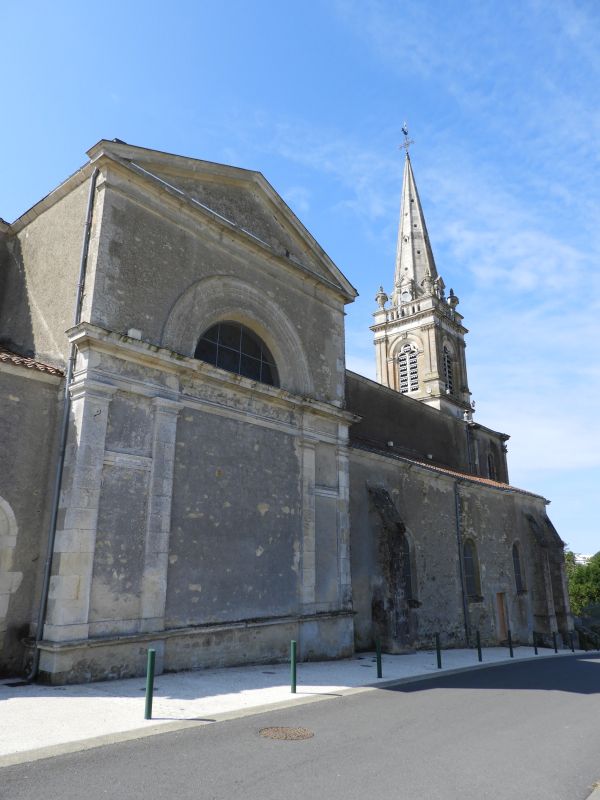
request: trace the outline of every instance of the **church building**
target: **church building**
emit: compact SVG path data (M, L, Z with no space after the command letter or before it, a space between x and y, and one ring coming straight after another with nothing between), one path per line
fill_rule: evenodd
M436 632L446 647L472 647L477 630L485 644L516 642L549 641L555 632L565 640L572 626L565 581L563 544L546 513L547 499L509 485L505 435L473 421L460 302L437 271L409 155L405 164L393 291L377 291L373 328L377 382L345 368L344 309L358 293L264 177L257 172L103 140L89 150L87 163L13 223L0 222L0 671L59 684L143 675L148 647L156 649L158 672L285 659L291 638L298 641L299 659L341 658L373 647L377 637L387 653L408 653L431 645Z

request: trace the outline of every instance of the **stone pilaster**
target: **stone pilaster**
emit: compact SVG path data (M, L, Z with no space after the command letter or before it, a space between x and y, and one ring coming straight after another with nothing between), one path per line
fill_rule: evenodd
M155 409L152 450L152 463L149 490L142 586L140 630L144 632L163 630L167 585L168 558L175 455L175 446L178 414L183 405L177 402L158 397L152 401Z
M51 641L66 641L88 637L90 597L97 528L98 513L109 405L116 388L107 384L85 380L71 386L71 426L63 474L63 481L54 551L53 573L50 582L44 638Z
M338 565L339 603L341 609L350 609L352 605L351 562L350 557L349 476L349 455L346 443L348 431L346 426L340 426L340 437L343 443L339 444L337 450L338 486L337 517L338 521Z
M316 594L316 544L315 511L316 443L311 440L303 439L301 443L302 453L302 492L303 500L302 523L302 558L301 601L304 613L311 613L315 610Z

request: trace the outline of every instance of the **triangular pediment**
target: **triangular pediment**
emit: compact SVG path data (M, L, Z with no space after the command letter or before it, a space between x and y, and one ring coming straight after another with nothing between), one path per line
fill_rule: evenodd
M119 159L121 162L146 171L148 178L154 177L172 187L195 203L249 235L300 269L306 269L332 288L336 289L350 301L357 295L356 291L296 216L260 172L184 157L110 141L102 140L87 153L93 161L103 155Z

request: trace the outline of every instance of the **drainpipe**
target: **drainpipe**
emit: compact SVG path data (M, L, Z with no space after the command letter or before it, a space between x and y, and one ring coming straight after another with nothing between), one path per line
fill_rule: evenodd
M70 389L76 356L76 346L71 342L65 380L63 410L60 429L59 450L53 486L51 513L41 596L38 613L32 667L25 680L32 682L38 674L40 655L39 644L42 639L46 616L58 515L71 405ZM73 322L74 327L80 322L92 223L95 191L99 169L95 168L91 176L84 230Z
M460 500L458 486L458 481L454 481L454 489L456 533L458 556L458 560L463 609L465 633L467 648L470 644L469 617L464 575L462 552L461 530L460 517Z

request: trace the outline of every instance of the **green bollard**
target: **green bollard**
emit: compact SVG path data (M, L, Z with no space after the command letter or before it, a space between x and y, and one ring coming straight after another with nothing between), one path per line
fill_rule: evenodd
M148 649L147 668L147 676L145 702L145 719L148 720L152 718L152 708L154 683L155 661L155 649Z
M380 638L376 638L376 651L377 673L377 678L380 679L382 678L382 666L381 645Z
M290 652L291 683L291 693L296 693L297 662L297 658L296 641L291 639Z
M574 641L573 631L569 631L570 648L573 653L575 652Z
M537 655L538 655L538 649L536 633L537 632L533 631L533 638L534 654Z
M510 658L514 658L513 646L512 643L511 631L509 628L507 632L508 634L508 642L509 648Z
M441 647L440 646L440 637L438 633L436 633L435 636L436 651L437 659L437 669L442 669Z
M556 632L553 632L552 634L553 640L554 652L558 654L557 636Z
M478 661L482 663L482 655L481 642L480 633L478 629L476 632L476 640L478 656Z

